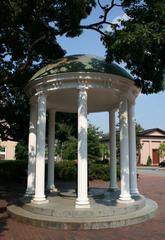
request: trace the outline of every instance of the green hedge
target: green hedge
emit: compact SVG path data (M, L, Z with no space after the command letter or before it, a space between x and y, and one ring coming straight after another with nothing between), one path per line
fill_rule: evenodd
M77 163L74 161L68 160L70 161L62 161L55 164L55 178L61 180L76 180L77 176Z
M13 182L19 183L26 182L27 174L27 161L17 160L15 161L0 161L0 182L4 183ZM64 161L56 163L55 168L55 178L59 180L76 180L77 178L77 163L74 161ZM103 164L92 162L91 162L88 167L88 172L89 180L100 179L107 181L109 181L109 165L107 164ZM120 176L119 166L117 166L117 176L119 180ZM46 166L46 174L45 178L47 179L47 163Z
M109 164L94 163L90 163L92 164L89 164L88 171L89 180L100 179L105 181L109 181L110 179L110 169ZM120 178L120 170L118 166L117 167L117 177L119 181Z
M27 161L20 160L7 160L3 161L0 161L0 183L6 183L10 182L21 183L26 180L27 172Z
M103 164L103 165L95 163L91 163L93 164L90 164L88 168L88 172L89 180L100 179L107 181L109 180L109 165L107 164Z

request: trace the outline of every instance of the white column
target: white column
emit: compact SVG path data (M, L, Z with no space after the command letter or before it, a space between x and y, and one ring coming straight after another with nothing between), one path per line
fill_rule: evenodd
M121 176L121 192L118 202L127 203L133 201L131 198L130 192L129 179L129 150L128 131L128 104L127 99L124 99L120 106L120 158Z
M130 173L130 192L132 196L140 195L137 187L137 177L136 160L136 130L135 125L136 127L135 114L135 104L131 103L130 102L128 110L129 134L129 155Z
M55 192L58 190L55 188L54 181L54 166L55 168L54 160L54 156L55 134L55 112L52 108L50 111L49 109L49 119L48 136L48 172L47 187L51 192Z
M79 90L78 107L78 196L76 202L76 208L89 208L90 206L89 200L88 197L88 179L87 160L87 128L88 124L87 119L87 93L85 89L81 89Z
M37 104L31 103L30 106L30 115L29 130L29 134L28 151L28 171L27 182L27 186L25 196L30 196L34 195L35 189L35 167L36 149L36 140L37 122Z
M118 189L117 182L117 175L116 158L116 132L115 115L115 110L113 110L109 112L109 125L110 141L110 190L114 191Z
M35 195L32 201L34 203L41 204L39 203L44 203L46 202L45 193L45 140L46 120L46 96L43 94L42 94L38 96L38 112L37 131L37 145L36 164L36 178Z

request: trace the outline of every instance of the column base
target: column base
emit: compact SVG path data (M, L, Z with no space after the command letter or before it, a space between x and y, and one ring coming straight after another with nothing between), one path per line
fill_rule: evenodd
M142 195L138 192L133 192L132 191L131 196L136 196L134 197L139 196Z
M35 195L35 191L31 190L29 190L27 189L24 195L24 197L33 197Z
M119 188L117 187L110 187L109 186L108 191L113 192L115 192L119 190Z
M90 208L90 203L88 198L86 199L81 200L83 199L78 200L80 199L77 199L76 201L75 208Z
M140 194L138 190L139 189L134 189L130 190L130 192L131 196L140 196Z
M45 196L34 196L34 197L31 201L31 203L36 204L44 204L49 202L50 201L46 199Z
M60 191L54 186L56 185L52 185L48 187L47 186L47 190L50 192L53 192L58 193Z
M135 200L130 197L132 196L120 196L118 200L117 199L117 203L125 203L123 204L133 203L134 201Z

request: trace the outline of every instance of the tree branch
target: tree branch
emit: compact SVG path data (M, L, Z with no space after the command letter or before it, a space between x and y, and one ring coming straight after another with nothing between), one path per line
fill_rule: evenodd
M100 0L98 0L98 4L103 11L105 8L105 6L101 5Z
M44 35L40 37L33 42L29 47L27 51L28 53L27 52L27 57L26 61L22 64L18 66L19 67L15 70L14 74L9 74L9 73L5 76L4 76L3 80L3 84L5 84L5 82L9 82L13 80L13 75L20 73L23 73L29 66L32 62L33 58L33 54L32 53L35 46L39 43L46 39L46 35ZM1 61L3 60L2 58Z
M40 42L46 39L46 35L44 35L34 41L29 48L29 51L32 51L32 48Z
M32 52L34 47L40 42L41 42L46 39L46 35L44 35L34 41L29 47L28 50L28 54L26 62L17 69L17 71L20 71L21 72L25 70L29 65L32 61Z
M92 26L88 25L90 26L86 25L88 26L83 25L78 27L81 27L79 28L87 29L94 30L104 36L106 36L106 34L98 28L94 26Z
M89 29L95 27L96 28L103 25L104 24L111 25L112 26L116 26L116 22L115 24L107 21L102 20L102 21L94 23L95 24L84 25L80 25L80 28L88 28Z
M115 1L116 0L112 0L110 5L105 5L103 6L100 1L101 0L98 0L98 3L99 7L103 10L103 15L100 16L100 18L104 19L100 21L92 24L85 25L81 25L78 27L85 29L89 29L94 30L100 33L100 34L105 36L106 34L98 28L101 27L102 27L102 25L106 24L112 26L110 27L114 27L115 30L117 26L116 22L115 24L111 22L107 21L107 18L109 13L115 6L120 7L123 5L116 4Z

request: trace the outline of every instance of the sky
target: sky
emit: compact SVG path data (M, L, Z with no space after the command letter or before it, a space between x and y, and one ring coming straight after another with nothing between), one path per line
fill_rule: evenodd
M136 104L136 121L145 129L155 128L159 128L165 131L165 92L161 92L157 94L147 95L141 94L137 97ZM90 30L86 30L78 37L73 38L59 37L58 40L59 44L67 51L66 55L85 54L94 55L96 56L105 57L106 51L100 40L100 35L94 31ZM102 113L93 113L88 115L89 122L93 124L106 134L109 130L108 115L107 111ZM97 7L93 13L87 20L83 20L82 23L85 24L99 20L97 16L101 13ZM110 17L110 21L116 21L118 16L123 16L125 19L125 16L121 9L116 7L112 13ZM102 2L108 2L103 0Z

